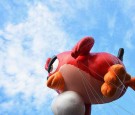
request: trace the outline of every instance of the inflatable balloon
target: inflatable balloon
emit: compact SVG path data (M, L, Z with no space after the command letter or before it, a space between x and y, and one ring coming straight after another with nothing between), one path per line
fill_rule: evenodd
M90 115L91 113L91 105L94 104L101 104L111 102L118 99L125 94L126 90L127 90L128 86L135 90L135 78L132 78L127 72L125 67L123 63L123 59L124 49L122 48L119 49L118 56L115 56L109 53L103 52L95 53L91 52L91 48L93 47L94 43L94 39L91 37L85 37L78 42L71 51L67 51L59 54L51 58L48 58L45 65L45 69L48 71L47 84L48 87L56 90L59 94L59 95L52 105L52 109L55 115ZM77 109L80 108L79 110Z
M82 99L79 94L73 91L67 91L62 93L58 96L57 97L52 104L52 110L54 114L55 115L84 115L85 111L85 107L84 103Z

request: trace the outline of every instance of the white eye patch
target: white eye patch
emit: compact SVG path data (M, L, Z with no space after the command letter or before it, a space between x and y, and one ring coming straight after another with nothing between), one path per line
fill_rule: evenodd
M56 59L53 64L52 64L50 73L54 73L58 67L59 63L59 61L60 60Z

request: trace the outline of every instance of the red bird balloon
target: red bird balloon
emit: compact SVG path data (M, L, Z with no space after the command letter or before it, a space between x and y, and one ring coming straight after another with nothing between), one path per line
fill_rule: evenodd
M77 99L81 99L81 102L85 103L84 104L84 113L80 114L81 115L90 115L91 113L91 105L94 104L101 104L111 102L123 96L129 86L133 89L135 90L135 78L131 78L131 77L127 72L123 63L122 63L124 51L123 47L122 49L121 47L119 51L117 57L111 54L104 52L94 53L90 51L94 44L94 39L91 37L85 37L78 42L71 51L64 52L59 54L58 55L51 58L48 58L45 65L45 69L47 70L49 74L47 78L47 86L50 88L54 89L61 95L62 95L60 99L59 100L63 99L64 95L70 95L64 92L66 92L71 91L69 92L74 92L73 96L79 95L78 96L80 97L76 98L71 98L69 102L73 102L73 100ZM68 106L62 111L66 111L66 108L69 112L71 110L70 106ZM67 115L64 113L60 112L59 114L54 112L55 114L62 115ZM70 112L74 114L71 115L76 115L76 113ZM62 106L64 107L64 100ZM65 99L65 105L66 103L66 97ZM67 98L70 97L71 96L67 96ZM70 105L75 105L74 103ZM58 108L57 113L59 110ZM78 112L77 115L79 115ZM70 108L69 110L67 109ZM55 107L57 106L58 104Z

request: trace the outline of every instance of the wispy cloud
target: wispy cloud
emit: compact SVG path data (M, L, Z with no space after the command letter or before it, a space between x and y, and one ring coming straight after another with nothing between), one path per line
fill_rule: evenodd
M22 99L26 101L27 103L27 100L31 100L32 97L33 99L33 104L37 107L45 103L46 99L46 96L49 95L49 91L45 85L46 78L47 74L44 69L44 67L45 59L50 55L63 51L66 49L67 44L68 36L61 27L60 18L60 16L56 15L58 14L53 12L45 5L39 3L35 5L30 7L28 12L28 16L25 21L20 23L16 24L9 23L3 30L0 30L0 56L1 54L0 61L0 67L1 71L0 76L0 85L4 90L4 95L8 97L12 97L12 101L18 94L24 95ZM12 103L9 98L9 102L8 100L2 101L0 105L3 109L7 109L7 106L11 108L12 104ZM53 91L51 95L53 96Z
M134 35L134 31L132 30L127 30L126 35L124 39L124 42L127 47L127 48L132 49L134 49L134 42L135 44L133 36Z
M120 1L120 7L122 11L123 15L125 15L126 18L129 24L130 25L132 26L127 27L126 30L125 35L123 40L125 45L128 47L126 48L133 49L134 49L135 37L134 39L135 31L135 22L134 24L135 20L135 14L134 16L135 8L135 1L133 0L125 0L124 2L121 0Z
M107 19L109 20L107 20L108 22L108 29L110 36L113 36L115 28L117 28L116 25L116 13L114 14L109 15Z

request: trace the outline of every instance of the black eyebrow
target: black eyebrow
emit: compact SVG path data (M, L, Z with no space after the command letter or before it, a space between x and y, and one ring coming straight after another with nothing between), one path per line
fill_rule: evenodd
M51 67L54 62L57 58L57 56L53 56L51 59L51 60L48 66L48 71L50 74L51 68Z

